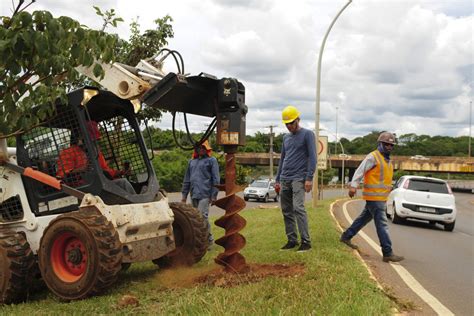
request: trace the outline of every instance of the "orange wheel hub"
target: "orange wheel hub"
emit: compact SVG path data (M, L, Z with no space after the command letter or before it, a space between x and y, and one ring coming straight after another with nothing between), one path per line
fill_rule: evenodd
M52 268L57 277L66 282L74 282L80 279L85 272L87 267L88 257L85 245L83 241L72 233L61 233L54 242L51 251L51 260Z

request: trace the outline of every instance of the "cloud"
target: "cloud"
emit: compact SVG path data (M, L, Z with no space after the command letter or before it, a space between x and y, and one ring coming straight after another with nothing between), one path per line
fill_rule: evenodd
M334 133L337 124L339 135L350 139L364 135L374 130L391 130L400 135L410 133L453 136L466 135L469 115L469 103L473 96L473 9L471 0L420 0L402 1L380 0L358 0L351 3L335 23L328 37L322 58L321 81L320 125ZM101 19L95 15L92 5L97 5L103 9L115 8L118 15L126 20L116 31L124 38L128 38L130 21L138 17L143 30L153 27L153 20L168 14L172 17L175 37L169 41L169 47L178 50L184 56L187 73L196 74L202 71L221 77L235 77L245 84L248 109L247 132L266 131L265 126L277 125L276 133L287 131L280 120L281 111L288 103L297 106L302 113L302 125L314 129L317 68L320 46L326 30L337 13L347 1L343 0L328 1L226 0L134 1L114 0L63 2L43 0L32 5L33 9L46 9L58 14L68 15L92 27L101 28ZM191 127L200 130L203 125L201 118L190 119ZM171 122L166 116L160 124L162 128L170 128Z

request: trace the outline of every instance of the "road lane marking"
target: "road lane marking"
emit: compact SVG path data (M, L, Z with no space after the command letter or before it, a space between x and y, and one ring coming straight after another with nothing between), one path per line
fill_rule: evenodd
M455 315L451 311L440 302L419 283L405 268L398 263L390 263L390 264L395 270L410 289L414 292L427 304L439 315ZM382 257L382 253L379 245L374 242L368 235L361 230L358 234ZM354 201L348 201L343 204L343 214L350 225L353 221L349 215L347 209L347 204Z

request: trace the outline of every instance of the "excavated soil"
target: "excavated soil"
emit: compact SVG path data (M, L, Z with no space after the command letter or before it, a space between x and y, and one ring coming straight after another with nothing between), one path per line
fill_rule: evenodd
M306 270L304 264L248 264L244 272L238 273L226 272L222 267L218 266L210 267L202 269L190 268L184 268L166 269L159 273L158 278L158 283L166 288L189 288L198 285L206 285L227 288L245 284L258 282L268 277L296 277L304 274Z
M221 269L217 269L195 279L197 283L205 284L220 287L233 287L241 284L258 282L268 277L295 277L305 273L305 268L303 264L296 264L292 265L282 264L248 264L248 269L242 273L232 273L226 272Z

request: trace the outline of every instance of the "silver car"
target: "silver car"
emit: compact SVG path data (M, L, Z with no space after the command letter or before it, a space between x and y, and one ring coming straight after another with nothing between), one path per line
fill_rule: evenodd
M244 191L244 200L247 201L250 199L256 199L260 201L267 202L271 199L278 203L279 196L275 189L275 182L270 180L254 180Z

